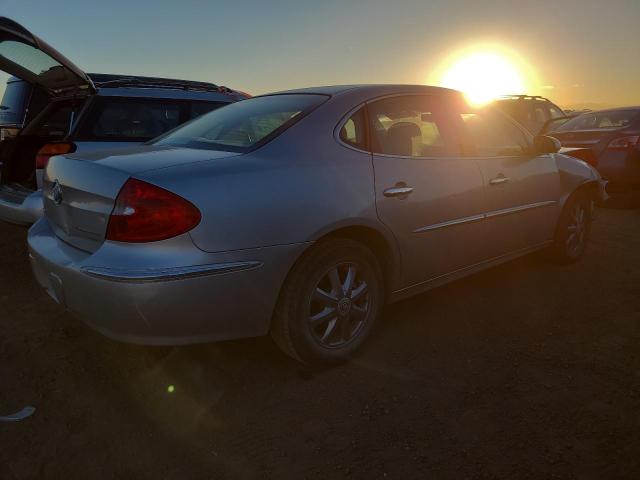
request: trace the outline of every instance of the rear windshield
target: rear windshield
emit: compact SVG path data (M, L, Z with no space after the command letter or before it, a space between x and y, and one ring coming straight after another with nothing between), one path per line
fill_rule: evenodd
M568 121L554 130L558 132L567 131L601 129L622 128L629 126L639 114L639 110L615 110L613 111L608 111L588 113L580 115Z
M6 85L0 108L0 125L21 125L25 118L27 105L31 93L32 87L26 82L19 80L9 80Z
M252 98L229 105L204 115L154 142L157 145L167 145L237 152L246 152L261 145L278 135L296 121L328 99L328 96L311 94L283 94Z

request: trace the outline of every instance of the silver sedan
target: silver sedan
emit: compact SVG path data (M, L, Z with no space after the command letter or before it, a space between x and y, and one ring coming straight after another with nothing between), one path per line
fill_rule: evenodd
M574 262L582 256L589 235L594 201L605 196L603 182L595 170L582 161L558 153L559 143L548 137L533 137L499 111L471 108L458 92L430 86L326 86L261 96L221 108L167 134L145 146L133 149L53 157L46 169L43 188L45 215L29 231L30 258L37 279L53 298L103 334L122 341L158 345L186 344L271 334L283 351L306 363L341 361L354 353L368 337L383 305L543 248L561 262Z

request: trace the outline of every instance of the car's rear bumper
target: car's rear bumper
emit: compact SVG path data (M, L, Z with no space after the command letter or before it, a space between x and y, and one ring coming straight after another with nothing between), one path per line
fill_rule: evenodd
M0 220L12 223L24 225L31 225L41 217L43 213L43 204L41 191L31 191L24 189L18 189L3 185L0 189Z
M217 254L198 254L206 256L206 263L175 267L159 267L157 256L152 265L146 265L142 254L139 266L109 267L96 265L97 257L68 245L55 236L45 218L36 223L29 232L29 256L36 279L57 302L63 305L93 328L111 338L131 343L155 345L177 345L263 335L268 332L271 317L281 285L301 246L293 245ZM176 252L167 247L166 254L175 258ZM190 252L183 252L184 258L190 258ZM127 248L120 244L113 248Z
M615 150L611 151L605 151L598 160L598 164L597 168L603 178L607 179L612 186L619 185L640 185L640 152L636 150L628 151L620 151Z

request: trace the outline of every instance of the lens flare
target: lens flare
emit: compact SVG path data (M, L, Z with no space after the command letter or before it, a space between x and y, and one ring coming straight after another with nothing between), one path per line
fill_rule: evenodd
M514 52L498 45L479 45L461 50L451 55L432 72L430 81L444 87L451 88L462 91L470 102L475 105L482 105L501 95L528 93L534 75L532 70L521 57Z

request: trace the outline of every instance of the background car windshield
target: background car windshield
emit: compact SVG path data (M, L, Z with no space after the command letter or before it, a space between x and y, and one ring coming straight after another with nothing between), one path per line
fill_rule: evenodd
M328 99L328 96L305 94L285 94L253 98L229 105L207 114L152 143L159 145L167 145L239 152L249 151L260 143L274 137L308 112Z
M623 128L630 125L640 112L637 110L617 110L611 111L596 112L584 114L574 118L568 121L556 129L555 131L589 130L594 129L619 128Z

